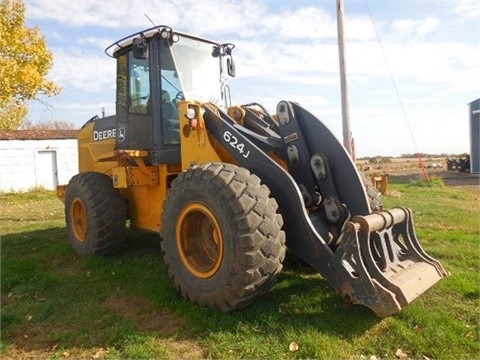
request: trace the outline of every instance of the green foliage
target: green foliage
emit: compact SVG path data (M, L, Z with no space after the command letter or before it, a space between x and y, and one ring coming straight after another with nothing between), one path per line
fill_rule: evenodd
M20 0L0 0L0 7L0 126L0 130L11 129L16 129L28 113L28 100L35 99L40 94L51 96L60 93L60 88L46 77L53 64L52 55L48 48L45 40L38 27L31 28L25 27L25 4Z
M418 158L418 155L420 155L420 157L424 159L427 158L444 158L451 157L455 156L455 154L447 153L434 154L426 153L419 153L421 154L413 153L406 153L400 155L399 158L408 158L406 159L413 158Z
M114 256L81 258L75 255L66 241L63 206L53 192L0 194L1 256L2 343L0 356L8 358L143 359L213 358L230 359L285 359L308 358L328 359L399 358L394 355L400 349L411 359L472 359L480 357L478 320L480 271L478 259L479 207L477 190L445 187L421 187L393 183L390 188L401 194L401 198L383 197L385 208L401 205L412 208L418 237L427 252L442 262L449 275L395 316L379 320L369 309L359 306L347 306L322 277L311 269L289 258L277 284L267 296L252 306L227 314L198 306L182 298L174 288L163 265L158 236L129 231L126 251ZM298 343L298 351L289 350L291 343Z
M364 159L369 161L367 162L370 164L383 164L392 162L390 157L378 156L374 156L376 157L368 157Z
M442 179L442 178L435 176L431 176L427 179L425 178L417 179L419 180L414 180L410 182L409 186L422 187L445 187L445 185Z

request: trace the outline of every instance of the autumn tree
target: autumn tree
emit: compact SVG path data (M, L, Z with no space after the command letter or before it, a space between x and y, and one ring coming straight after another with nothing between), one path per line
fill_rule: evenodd
M28 113L28 101L36 98L41 94L49 96L57 95L61 90L55 83L47 79L46 75L53 65L52 55L47 46L45 39L41 34L38 27L28 28L25 24L25 4L20 0L0 0L0 129L16 129L26 117Z
M20 130L73 130L77 129L76 125L72 122L68 121L56 120L52 120L40 122L33 122L29 120L24 120L18 128Z

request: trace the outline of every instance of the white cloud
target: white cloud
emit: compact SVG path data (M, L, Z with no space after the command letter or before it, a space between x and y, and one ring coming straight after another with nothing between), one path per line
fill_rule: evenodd
M96 2L78 1L74 3L66 1L53 1L31 0L26 0L27 10L27 17L31 19L49 20L53 20L73 26L86 26L97 25L106 26L119 25L118 21L113 21L112 16L105 16L107 13L106 9L113 4L107 1L103 2ZM120 19L122 14L117 13ZM110 11L111 14L116 13Z
M189 31L196 34L213 36L220 41L228 41L228 39L221 40L224 34L234 34L241 38L250 37L254 36L259 27L262 27L265 22L264 18L268 15L267 9L262 2L254 1L198 1L185 3L181 1L171 2L177 4L177 9L180 14L178 22L171 22L172 26L184 31ZM201 16L197 15L204 14Z
M356 16L354 17L350 17L346 19L345 32L345 36L348 41L364 41L376 38L375 29L370 20L363 16ZM384 27L384 22L379 23L375 24L378 32Z
M331 39L336 40L336 19L320 6L297 7L291 10L291 4L280 2L274 3L276 12L266 7L266 3L255 1L156 1L152 0L138 1L126 1L116 0L94 1L80 0L75 2L73 7L71 2L59 0L26 0L27 8L27 18L34 20L49 20L75 27L97 27L121 29L130 28L145 28L151 25L145 14L158 25L170 25L180 31L187 31L198 34L220 37L224 34L232 34L239 38L250 38L254 36L270 36L276 39L310 39L314 40ZM374 33L365 17L350 16L347 28L351 39L364 39L372 37ZM168 24L163 22L168 18Z
M457 0L451 3L452 7L457 19L461 21L474 20L479 21L480 13L480 2L477 0Z
M71 87L78 90L90 93L98 93L115 87L115 61L107 57L101 52L96 55L87 54L77 49L70 52L67 52L61 49L54 49L54 58L55 66L51 72L51 78L62 87L67 88Z
M63 24L67 24L73 27L91 27L118 28L124 27L129 28L141 26L143 29L148 21L143 14L158 7L158 2L152 1L129 1L113 0L98 1L80 0L73 3L69 1L55 0L26 0L27 10L26 12L27 18L37 20L51 20ZM165 3L162 7L162 13L175 19L175 14L171 10L174 5Z
M391 44L387 45L385 50L388 55L393 74L398 77L409 77L420 82L427 82L441 84L453 84L459 80L458 76L463 70L468 69L471 77L475 74L470 71L474 70L475 64L478 70L478 63L474 63L480 56L480 49L467 45L454 42L448 42L440 43L416 42L408 45L400 44ZM464 78L463 81L467 91L471 79Z
M413 20L409 19L398 19L400 20L395 20L392 24L392 28L397 31L404 33L412 33L417 22Z
M31 101L29 105L31 113L35 113L35 115L29 114L29 119L32 121L36 121L40 122L54 120L63 120L74 123L78 129L89 119L95 115L101 116L102 109L104 109L106 116L111 115L115 113L115 104L112 102L92 102L90 101L86 103L67 99L63 94L55 98L44 98L40 101ZM75 113L75 116L70 115Z
M428 17L420 23L417 30L418 34L422 36L427 34L431 32L435 29L440 25L440 22L438 18L434 17Z
M115 110L113 103L105 102L101 102L91 103L87 104L78 102L72 102L67 104L61 103L54 103L52 104L58 111L63 112L74 112L82 118L82 122L84 122L95 115L101 116L102 109L106 111L105 112L106 116L114 114Z
M260 102L273 112L278 101L284 99L297 101L321 118L339 134L341 121L335 10L334 3L317 2L307 6L303 2L215 1L122 1L118 0L86 1L26 0L28 19L50 24L47 41L52 39L55 65L49 76L66 89L55 109L68 119L69 110L85 120L105 106L108 112L112 111L115 85L115 61L103 55L105 46L130 33L152 26L143 14L148 15L155 23L169 25L178 30L213 38L221 42L231 41L237 45L234 54L237 66L237 78L231 83L232 97L242 103ZM425 128L443 124L433 148L454 139L467 139L462 126L458 136L445 133L449 118L461 115L467 103L480 95L478 80L480 76L478 31L469 37L456 36L455 17L467 19L479 8L478 2L462 1L449 6L455 11L454 16L433 10L418 14L415 7L399 15L385 12L377 16L376 26L381 40L381 48L370 20L360 13L346 14L347 65L351 102L351 116L358 148L364 153L379 153L386 148L393 150L393 144L399 143L399 153L409 141L408 135L384 57L382 47L415 132L428 133ZM82 94L82 99L75 98L75 94Z
M158 25L168 25L183 30L195 29L198 34L221 32L231 32L249 28L248 23L252 24L267 11L262 4L254 1L156 1L152 0L136 1L107 0L103 1L93 1L81 0L73 2L58 0L26 0L27 8L27 17L31 19L50 20L76 27L83 27L92 26L110 28L145 28L151 25L145 14ZM205 13L207 17L203 16L196 16L201 13ZM164 19L168 19L168 24L164 23Z
M88 44L88 48L92 48L92 44L94 49L98 53L103 53L104 49L118 39L113 40L109 38L103 37L102 38L93 36L85 36L87 37L82 37L77 40L76 43L80 48L87 48ZM100 52L97 51L100 50Z
M438 42L434 43L422 40L415 40L408 43L394 42L387 42L382 45L383 53L378 42L363 42L347 44L348 73L353 80L361 79L362 83L373 83L383 77L390 82L390 71L395 82L412 87L416 87L417 91L423 89L427 90L433 88L435 93L440 91L445 92L449 91L456 92L472 93L472 98L479 95L480 64L478 60L480 56L480 48L472 45L453 41Z
M308 6L310 7L299 8L294 11L283 10L278 14L269 14L262 25L273 33L278 33L277 37L287 39L299 39L306 40L332 38L336 37L336 24L334 19L324 10L318 7Z
M433 16L429 16L422 20L402 19L396 20L392 23L392 27L394 30L409 36L423 36L429 33L438 28L441 23L439 19Z

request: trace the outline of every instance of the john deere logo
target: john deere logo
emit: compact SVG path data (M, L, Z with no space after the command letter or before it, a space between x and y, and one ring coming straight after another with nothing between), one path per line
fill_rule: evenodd
M117 138L119 142L123 142L125 139L125 127L124 129L123 127L118 129L118 136Z
M93 133L93 141L99 141L111 139L116 137L116 129L114 128L112 129L111 129L100 131L94 130Z

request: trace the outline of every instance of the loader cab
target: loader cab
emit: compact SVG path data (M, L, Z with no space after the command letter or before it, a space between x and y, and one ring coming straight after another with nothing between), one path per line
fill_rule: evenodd
M109 56L109 49L117 61L116 122L116 150L147 150L149 154L148 161L152 164L168 164L181 163L180 147L179 102L183 100L209 102L222 106L225 101L225 74L234 75L234 66L231 57L232 44L221 45L211 41L181 33L174 33L170 28L161 26L132 35L113 44L106 51Z

